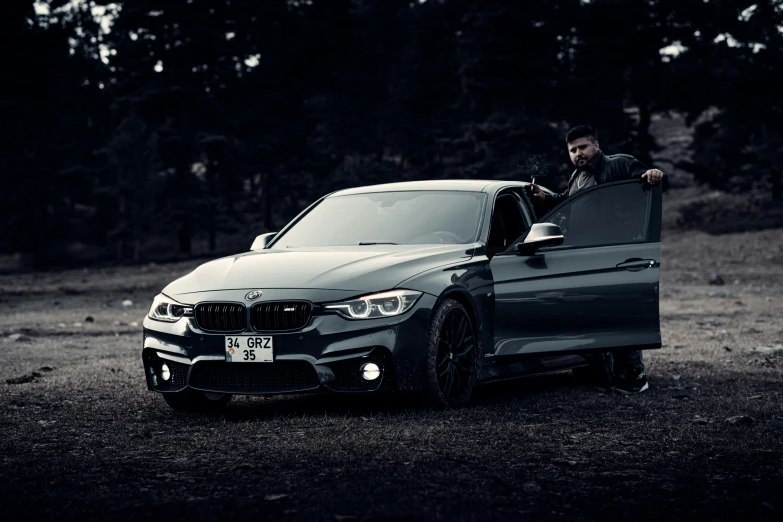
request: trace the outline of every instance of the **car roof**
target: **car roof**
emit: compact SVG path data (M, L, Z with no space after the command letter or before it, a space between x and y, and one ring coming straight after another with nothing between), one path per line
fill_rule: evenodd
M455 191L478 192L491 192L501 187L516 186L527 186L528 182L504 180L446 179L441 180L428 180L392 183L374 185L344 189L331 193L328 197L342 196L367 193L413 191Z

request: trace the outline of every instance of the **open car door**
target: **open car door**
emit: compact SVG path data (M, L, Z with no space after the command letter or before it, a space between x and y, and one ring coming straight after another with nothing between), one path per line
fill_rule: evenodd
M612 348L648 349L661 347L658 303L659 287L661 212L661 187L642 186L637 179L590 187L568 199L536 222L553 223L561 228L565 240L560 245L544 247L531 254L520 254L515 245L490 260L495 290L495 330L494 358L499 359L509 356L536 354L554 355ZM526 233L517 242L524 241Z

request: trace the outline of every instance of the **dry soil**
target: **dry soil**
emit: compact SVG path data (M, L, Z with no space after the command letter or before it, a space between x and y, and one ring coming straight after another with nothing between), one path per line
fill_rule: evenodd
M355 397L315 395L235 399L223 415L175 414L158 395L146 390L140 358L141 322L151 299L168 281L192 268L195 263L82 270L0 276L0 519L134 519L373 520L396 519L491 520L527 518L553 520L732 520L780 520L783 515L783 233L780 229L720 236L667 230L663 241L661 299L663 349L645 353L652 389L637 397L620 397L577 383L569 372L478 387L468 408L440 413L422 407L416 397Z

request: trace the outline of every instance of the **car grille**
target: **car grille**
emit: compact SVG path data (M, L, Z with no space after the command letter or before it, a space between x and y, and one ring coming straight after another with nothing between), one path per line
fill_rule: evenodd
M255 305L251 310L251 318L253 328L258 331L289 331L303 328L309 323L312 311L312 305L307 302L268 302Z
M342 389L358 389L367 388L368 386L375 387L376 383L370 383L362 378L359 370L360 364L343 364L333 366L332 368L335 378L333 386Z
M227 332L244 331L246 326L246 309L244 305L232 303L201 303L195 306L195 319L199 328L203 330L223 332Z
M195 364L191 370L190 379L190 386L199 390L236 393L267 393L301 391L317 388L320 382L313 366L306 361L280 361L272 363L229 363L217 361L203 361Z

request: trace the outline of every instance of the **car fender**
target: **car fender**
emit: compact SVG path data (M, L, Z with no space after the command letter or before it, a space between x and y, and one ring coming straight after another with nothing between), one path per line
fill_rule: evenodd
M450 297L458 300L471 312L475 321L480 341L480 350L492 350L494 333L494 288L491 271L486 257L482 256L474 257L472 259L442 267L435 268L416 275L400 283L397 287L424 292L438 297L438 302L430 311L430 321L434 311L441 300ZM483 359L484 353L479 352L479 360Z

